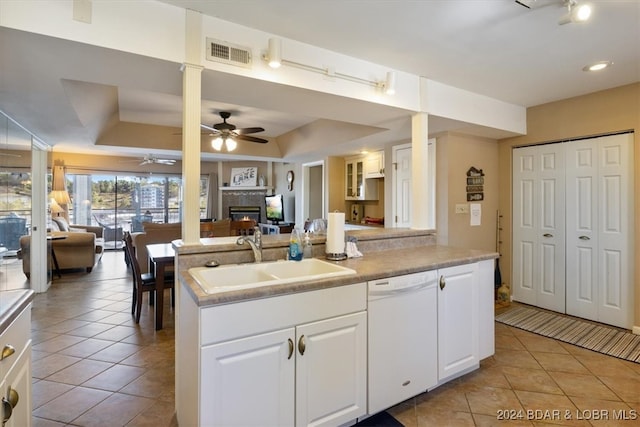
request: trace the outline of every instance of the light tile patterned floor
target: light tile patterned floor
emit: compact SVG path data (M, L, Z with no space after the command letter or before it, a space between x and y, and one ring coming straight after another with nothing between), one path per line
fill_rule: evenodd
M640 364L621 360L496 323L496 351L494 356L483 361L480 369L427 393L402 403L388 411L407 427L446 426L537 426L560 425L583 426L640 426Z
M35 296L33 312L33 385L34 426L174 426L174 334L173 313L165 297L165 329L155 332L151 312L145 297L140 325L135 324L130 313L131 286L129 273L124 264L121 252L108 252L92 273L65 273L47 293ZM496 355L483 361L478 370L388 410L407 427L446 426L544 426L551 425L640 427L640 365L606 356L496 323ZM614 420L621 415L636 419Z

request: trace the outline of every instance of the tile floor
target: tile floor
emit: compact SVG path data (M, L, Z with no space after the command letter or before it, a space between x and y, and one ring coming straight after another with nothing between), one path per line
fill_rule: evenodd
M434 390L416 397L392 408L389 412L407 427L440 426L537 426L560 425L583 426L640 426L640 364L621 360L507 326L496 323L496 348L495 355L482 361L481 368Z
M55 281L47 293L37 295L33 305L33 426L176 426L174 411L174 336L173 313L166 297L164 330L154 331L150 307L145 302L140 324L136 326L130 314L130 277L123 260L121 252L107 252L93 273L67 273ZM496 323L496 354L482 362L480 369L429 392L395 406L388 411L407 427L446 426L543 426L551 425L640 427L640 365L606 356ZM615 420L621 416L635 419Z

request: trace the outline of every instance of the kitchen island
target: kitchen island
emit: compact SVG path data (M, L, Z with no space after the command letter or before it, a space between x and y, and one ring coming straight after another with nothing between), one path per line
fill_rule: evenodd
M346 234L358 237L358 247L365 256L336 262L342 266L355 270L355 274L327 279L207 294L188 273L189 268L202 265L212 257L224 264L252 261L249 248L225 242L203 241L203 245L185 245L175 242L179 283L176 322L176 409L180 425L223 425L240 419L242 424L309 425L341 425L370 415L367 402L367 329L368 325L367 284L379 280L435 270L440 278L440 289L432 293L437 313L424 313L432 331L426 339L435 340L429 344L438 349L439 355L423 362L433 380L421 391L426 391L477 368L480 360L493 354L493 259L498 255L492 252L437 246L432 232L418 230L378 229L352 231ZM275 236L264 236L264 260L276 260L283 257L288 240ZM323 237L313 237L314 257L323 258Z

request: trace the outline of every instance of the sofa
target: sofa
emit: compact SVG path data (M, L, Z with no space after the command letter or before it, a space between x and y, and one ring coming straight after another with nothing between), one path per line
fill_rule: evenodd
M104 248L103 235L103 227L96 226L70 225L62 218L57 218L53 221L49 234L52 236L65 236L65 238L58 240L56 239L51 241L52 249L55 253L59 268L62 270L73 269L84 269L88 272L91 272L93 267L99 262L102 256ZM18 256L22 259L23 271L26 277L30 278L30 247L31 235L25 235L20 238L20 249ZM51 260L49 259L49 268L51 268Z

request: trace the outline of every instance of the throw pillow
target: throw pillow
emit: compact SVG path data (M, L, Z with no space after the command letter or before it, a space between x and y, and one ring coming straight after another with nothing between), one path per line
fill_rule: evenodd
M69 226L65 218L61 217L52 217L52 221L53 221L57 224L60 231L65 232L69 232Z

